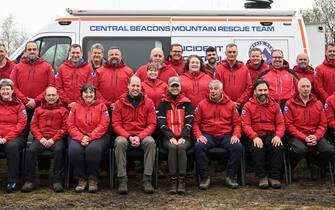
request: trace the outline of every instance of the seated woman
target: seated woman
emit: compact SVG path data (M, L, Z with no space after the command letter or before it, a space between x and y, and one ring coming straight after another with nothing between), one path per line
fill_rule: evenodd
M98 184L97 180L100 170L100 164L102 156L105 150L107 150L110 144L110 140L107 134L110 118L106 107L103 103L96 100L96 88L91 84L88 83L83 85L80 91L81 95L81 100L75 104L70 113L68 119L69 145L69 156L70 162L74 169L74 173L78 178L78 184L75 189L76 192L83 192L87 186L87 177L88 179L88 191L93 193L98 191Z
M168 81L168 92L167 97L163 98L159 106L159 110L157 115L159 127L163 135L163 139L162 139L164 147L168 149L168 159L169 173L171 184L169 191L170 194L185 194L186 191L185 186L185 179L187 163L187 157L186 150L191 146L190 135L193 123L193 110L191 101L186 97L181 94L181 84L178 77L171 77Z
M17 189L17 184L19 173L19 164L20 162L19 149L25 146L25 142L23 136L23 131L26 125L27 121L27 116L25 108L23 104L15 97L14 90L14 83L9 79L2 79L0 82L0 111L1 115L0 122L0 149L5 151L7 159L8 173L8 180L6 188L6 193L11 193Z

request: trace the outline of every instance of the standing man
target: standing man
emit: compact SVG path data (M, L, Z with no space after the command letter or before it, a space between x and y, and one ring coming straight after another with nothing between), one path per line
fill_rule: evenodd
M118 190L119 194L124 194L128 193L127 178L126 168L128 147L135 148L141 147L144 151L144 164L143 185L145 193L153 193L154 191L151 181L155 159L156 149L156 145L152 135L156 128L156 116L154 104L151 99L141 93L141 81L137 76L133 76L129 79L128 88L128 92L122 95L118 101L116 101L112 116L112 122L113 130L117 136L115 140L115 154L117 169L117 176L120 182Z
M207 64L205 64L205 73L211 77L213 79L215 78L216 72L216 68L218 64L217 59L218 59L217 52L216 48L209 46L206 50L206 56Z
M97 69L103 66L104 62L104 49L103 45L99 43L96 43L92 45L90 51L90 63L92 67L92 72L91 74L94 86L97 87Z
M2 79L9 78L13 68L14 68L15 64L15 63L10 60L7 56L7 51L6 46L2 43L0 43L0 80Z
M170 49L170 55L166 58L165 63L167 65L171 65L179 75L182 75L184 72L184 65L185 61L183 57L183 52L182 45L178 43L174 43L176 44L171 44Z
M299 78L303 78L304 77L308 78L311 83L312 87L312 93L315 93L315 73L314 68L309 65L310 60L309 59L308 55L305 53L299 53L297 56L296 61L297 65L294 66L293 69L296 73Z
M249 52L249 59L246 64L250 74L252 83L254 83L257 79L260 74L264 71L268 69L269 67L265 62L262 57L262 53L261 49L257 48L251 48Z
M40 107L37 108L31 123L31 131L34 138L33 142L26 151L25 175L26 181L21 190L23 192L32 192L36 187L36 166L38 154L46 150L51 150L53 153L53 167L52 172L53 190L56 192L63 192L63 186L62 184L64 168L64 155L65 146L63 138L64 138L67 132L66 127L66 121L68 114L68 112L66 108L62 106L56 88L52 87L48 87L45 92L45 100Z
M270 98L268 97L269 89L269 85L267 81L263 80L257 80L254 84L254 97L250 99L244 106L242 110L241 117L243 131L249 139L249 143L251 150L256 173L259 179L259 188L266 189L269 187L269 183L274 188L281 188L280 178L283 161L284 148L281 140L285 131L284 119L279 105Z
M58 73L56 79L56 86L59 93L60 99L66 107L67 106L69 110L74 106L77 101L80 100L80 90L83 85L87 83L92 83L92 79L91 75L92 71L92 67L82 58L82 47L78 44L74 44L70 46L69 55L69 60L66 60L63 64L59 66Z
M178 75L175 69L170 65L168 65L164 64L164 54L162 49L160 48L153 48L151 51L149 63L156 63L158 66L159 71L158 76L158 78L165 82L166 84L168 83L168 79L173 76L177 76ZM149 64L144 64L137 70L136 75L137 76L141 79L142 83L146 78L147 80L147 68Z
M225 181L228 186L233 189L240 187L236 181L237 172L240 166L243 148L242 144L240 143L241 131L240 119L234 103L227 97L223 91L223 84L218 80L212 80L209 85L209 89L210 93L209 98L201 101L195 111L195 116L193 130L193 134L197 142L195 144L195 155L198 172L200 176L200 181L199 188L204 190L209 188L210 180L208 174L208 160L207 153L210 148L217 147L222 147L228 150L229 154L229 157L227 165L227 175Z
M322 102L325 102L328 97L335 91L335 75L334 77L335 71L335 43L330 43L326 45L325 58L325 59L322 64L316 67L316 87L316 91L321 99Z
M222 82L223 86L223 92L234 102L238 109L241 109L243 105L247 102L251 94L252 90L252 84L250 75L248 70L246 66L242 62L237 60L238 50L236 44L232 43L226 45L226 49L225 53L226 55L226 59L220 62L220 63L216 68L216 78Z
M292 170L293 170L300 160L304 157L310 149L316 150L318 153L316 160L312 160L311 167L313 169L325 166L329 160L334 159L335 153L335 147L327 141L324 137L327 127L327 118L322 104L311 92L312 87L310 81L306 78L301 78L298 83L298 91L286 104L284 112L286 128L290 136L288 143L290 147L290 155Z
M133 74L132 69L125 64L123 60L121 51L119 47L111 47L108 51L108 60L97 72L97 89L99 94L100 94L108 109L111 110L111 106L117 101L120 96L127 92L127 88L129 79Z

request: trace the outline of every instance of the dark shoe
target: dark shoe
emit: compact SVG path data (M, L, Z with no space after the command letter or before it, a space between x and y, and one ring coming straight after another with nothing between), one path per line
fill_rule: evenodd
M143 181L143 188L146 193L150 194L154 193L154 189L150 181Z
M314 180L320 179L321 175L321 169L318 165L314 164L311 164L310 168L311 174L311 179Z
M96 193L98 190L98 184L97 177L93 177L93 176L89 178L88 183L88 191L91 193Z
M235 179L228 177L226 177L225 181L228 187L232 189L237 189L239 186L237 182L236 183Z
M58 182L54 182L53 184L53 188L54 192L58 193L59 192L63 192L63 187L62 183Z
M259 183L259 188L262 189L267 189L269 186L268 178L266 177L262 178L260 178Z
M25 182L22 188L21 187L21 192L26 193L33 191L36 187L34 183L32 182L27 182L29 181ZM8 182L7 189L8 190L9 183Z
M207 190L209 188L210 184L210 178L208 177L206 178L201 178L199 185L199 189L202 190Z
M281 182L277 179L275 179L269 178L269 183L272 188L277 189L281 188Z
M121 194L127 194L128 192L127 181L120 181L118 189L118 193Z
M171 177L170 180L170 187L168 191L169 194L176 194L177 192L177 185L178 187L177 177Z
M185 177L180 177L178 178L178 182L177 193L180 194L185 194L186 192L186 188L185 184L186 186L185 181Z
M75 189L75 192L80 193L84 191L86 189L87 185L87 180L82 178L79 178L78 183L78 184Z

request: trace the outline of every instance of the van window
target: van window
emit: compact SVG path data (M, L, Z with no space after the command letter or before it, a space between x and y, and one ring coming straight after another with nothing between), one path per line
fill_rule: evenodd
M122 54L123 59L126 64L135 72L141 65L148 63L149 58L151 49L155 47L159 47L163 49L165 56L169 55L169 46L171 41L169 37L110 37L86 37L83 41L83 49L85 61L89 57L90 53L89 52L92 45L96 43L101 43L104 47L105 51L104 54L104 58L108 59L108 49L113 46L120 47Z

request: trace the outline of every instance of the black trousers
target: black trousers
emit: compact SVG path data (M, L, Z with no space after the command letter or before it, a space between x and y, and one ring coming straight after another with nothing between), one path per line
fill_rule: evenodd
M256 174L259 178L269 177L270 178L276 179L280 179L281 172L283 164L283 162L284 146L280 146L274 147L271 141L274 136L272 135L267 135L263 136L260 136L263 142L263 148L258 148L254 146L252 141L250 141L250 144L252 144L251 148L251 152Z
M335 147L324 138L323 138L318 142L316 146L307 146L307 144L301 140L293 137L289 139L288 143L290 147L290 157L292 169L293 170L299 162L300 160L304 158L309 151L317 152L318 153L316 156L315 163L321 167L323 167L327 164L330 159L334 159L335 155Z
M70 162L74 169L74 173L77 177L85 179L89 177L89 176L93 176L98 177L100 170L100 166L103 153L109 148L110 144L110 139L108 135L104 135L102 138L92 141L86 146L82 146L80 142L72 139L73 138L69 137L69 156Z
M38 140L34 140L27 150L26 152L25 173L25 177L27 181L35 182L36 178L36 166L38 155L44 151L48 150L52 151L53 159L53 167L51 176L53 182L62 182L63 177L64 173L64 160L65 154L64 152L65 148L65 144L64 140L62 140L55 142L53 146L49 148L45 148Z

